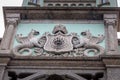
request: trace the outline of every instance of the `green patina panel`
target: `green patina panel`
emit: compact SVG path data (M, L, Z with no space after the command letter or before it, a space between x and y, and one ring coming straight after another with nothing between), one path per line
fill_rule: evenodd
M104 34L104 24L61 24L65 26L66 26L67 29L69 33L68 34L72 32L74 32L78 34L79 36L81 32L88 30L90 30L90 31L94 36L98 36L98 34ZM20 23L18 26L18 28L16 34L23 34L23 36L27 36L29 32L33 29L39 31L40 32L40 36L37 37L43 36L41 35L45 33L45 32L49 32L52 33L52 31L55 25L58 25L56 24L42 24L36 23L38 24L34 23L32 23L26 24L28 23L24 24L26 23ZM102 46L105 47L105 41L99 44ZM14 48L17 44L18 46L18 44L15 39L14 44Z

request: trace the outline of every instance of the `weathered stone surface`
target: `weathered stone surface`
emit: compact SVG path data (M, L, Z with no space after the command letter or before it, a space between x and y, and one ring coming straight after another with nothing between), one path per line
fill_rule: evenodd
M8 58L0 58L0 66L6 66L8 63L10 59Z
M107 78L107 80L119 80L120 78L120 59L116 57L115 59L113 56L113 59L107 58L109 59L103 59L103 61L105 64L107 71L106 69L107 74L106 72Z
M3 80L4 73L5 71L5 67L4 66L0 66L0 80Z
M114 59L110 58L108 59L103 59L104 64L105 62L106 67L120 67L120 59L116 58L112 58Z
M37 60L36 61L30 60L16 60L12 61L8 64L11 66L31 66L36 67L34 66L39 67L45 68L46 66L48 68L49 67L53 68L52 67L60 68L59 69L64 67L67 68L93 68L93 67L97 69L98 68L103 68L104 66L104 64L102 62L98 61L64 61L66 60L61 61L47 60L48 61L40 60L41 61Z
M106 43L107 46L106 47L108 48L108 52L107 55L112 55L110 54L114 55L118 54L115 52L119 49L118 48L117 44L118 46L117 41L117 36L114 34L118 33L116 31L117 21L118 23L117 19L117 15L115 14L104 14L104 20L107 31L106 35L107 39L107 43L106 41L107 45Z
M13 57L12 58L10 62L8 61L10 60L9 58L5 58L5 55L4 58L0 58L0 80L2 80L2 78L4 75L4 71L5 67L3 66L7 66L7 70L9 71L13 71L17 72L14 74L18 75L20 75L16 73L21 73L32 72L32 73L40 71L46 72L44 71L51 72L49 71L54 72L58 71L54 69L58 69L59 71L60 72L62 68L64 73L66 69L67 70L70 69L71 71L76 70L75 72L78 73L89 73L93 75L91 76L95 76L98 75L97 72L95 74L94 70L99 71L101 73L107 75L107 77L107 79L105 79L106 76L102 76L101 79L101 80L119 80L120 78L120 69L119 71L120 65L120 58L119 56L114 58L112 56L108 56L110 57L104 59L104 57L101 58L99 57L96 59L94 56L93 59L84 57L80 58L79 57L77 58L74 57L70 59L61 57L60 58L54 57L55 58L45 57L41 58L37 56L35 57ZM103 14L110 13L114 13L118 15L120 13L118 8L96 8L61 8L24 8L20 8L16 7L12 8L8 7L10 8L4 8L4 12L7 13L20 13L21 15L21 20L40 20L44 19L57 20L55 19L62 20L103 20ZM111 33L115 34L116 33L112 30L110 29L114 29L118 27L113 27L113 26L115 22L114 19L112 22L108 20L110 26L111 26L107 31L110 36L106 37L109 39L107 39L108 41L111 36L116 36L114 35L110 35L111 32L108 32L109 30L114 32ZM110 49L112 50L116 49L117 44L113 42L112 43ZM111 18L116 18L115 16L110 16L110 20ZM6 16L5 15L5 20L8 25ZM5 52L9 53L11 53L12 52L6 51ZM7 15L8 17L13 15ZM112 44L115 44L113 47ZM3 54L4 54L4 50L2 53ZM116 37L113 38L117 39ZM103 70L101 71L98 70ZM109 18L108 16L107 18ZM6 46L5 48L7 48ZM52 67L52 71L51 69ZM110 45L110 42L109 43ZM107 52L106 53L107 55ZM8 63L9 62L9 65ZM90 71L87 71L88 70Z
M0 80L3 80L4 75L5 71L5 69L10 59L8 58L0 58Z
M120 78L120 68L107 68L107 80L119 80Z

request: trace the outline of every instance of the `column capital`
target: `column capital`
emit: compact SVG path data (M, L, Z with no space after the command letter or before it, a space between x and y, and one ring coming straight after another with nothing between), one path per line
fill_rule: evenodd
M105 25L111 25L116 26L117 24L117 14L104 14L104 19Z
M7 18L6 20L7 24L17 24L19 19L17 18Z
M113 26L117 25L117 20L115 19L104 19L105 25L115 25Z
M20 14L16 13L7 13L6 16L6 24L9 25L15 25L15 27L18 23L20 19Z

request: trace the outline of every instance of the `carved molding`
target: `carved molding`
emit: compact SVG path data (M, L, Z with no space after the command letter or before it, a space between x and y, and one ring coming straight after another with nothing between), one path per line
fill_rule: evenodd
M115 19L105 19L105 24L108 25L113 25L114 28L117 24L117 20Z
M104 19L117 19L117 14L104 14Z
M12 25L16 26L18 23L20 19L20 14L18 13L7 13L6 16L6 21L7 25Z
M18 23L19 19L17 18L7 18L7 24L10 25L15 25L15 27Z
M7 65L10 60L9 58L0 58L0 66L7 66Z
M106 25L113 25L114 28L117 24L117 14L104 14L104 20Z
M101 43L104 39L105 37L103 35L93 36L90 32L89 30L82 32L81 31L81 36L83 36L83 38L79 38L81 37L76 33L72 33L68 34L68 32L65 26L63 25L56 25L54 29L53 30L53 34L49 33L50 32L45 32L40 38L36 38L36 35L40 34L38 33L40 32L35 30L31 30L31 32L27 35L29 36L22 36L21 34L17 34L16 36L16 40L20 43L21 43L21 44L17 46L13 49L13 53L18 56L42 56L51 57L49 56L56 57L66 57L89 56L89 58L91 53L93 57L94 56L98 56L104 53L104 48L101 46L97 44ZM27 52L27 54L23 53L26 52ZM34 48L34 52L33 50Z

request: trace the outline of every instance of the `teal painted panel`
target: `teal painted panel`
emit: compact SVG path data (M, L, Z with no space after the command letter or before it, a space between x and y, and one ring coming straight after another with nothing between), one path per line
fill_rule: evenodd
M117 0L110 0L110 6L113 7L118 7L117 2Z
M40 0L40 5L43 6L44 4L44 0Z
M36 7L33 5L28 5L28 2L31 0L23 0L23 2L22 6L32 7ZM44 4L44 0L39 0L40 3L37 3L41 5L39 6L43 6Z
M28 6L28 1L30 0L23 0L23 2L22 6Z
M101 7L118 7L117 2L117 0L108 0L110 3L110 5L104 5ZM96 6L97 8L99 4L102 4L100 2L102 1L100 0L96 0Z
M88 30L90 30L90 31L94 36L98 36L98 34L104 34L104 24L63 24L61 25L65 25L69 33L68 34L72 32L76 32L79 36L81 32ZM16 34L23 34L23 36L27 36L29 32L33 29L34 29L40 32L40 36L37 37L43 36L41 35L45 33L45 32L49 32L52 33L52 31L55 25L58 25L56 24L38 24L34 23L36 24L32 23L26 24L20 23L18 26L18 28ZM102 46L105 47L105 41L99 44ZM14 44L14 48L17 44L18 46L18 44L15 39Z

